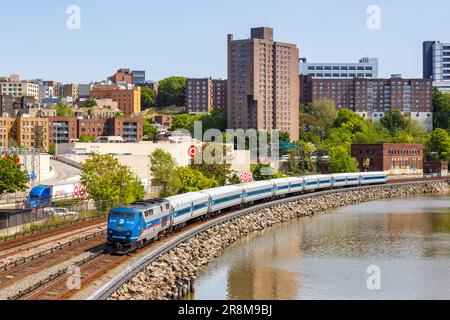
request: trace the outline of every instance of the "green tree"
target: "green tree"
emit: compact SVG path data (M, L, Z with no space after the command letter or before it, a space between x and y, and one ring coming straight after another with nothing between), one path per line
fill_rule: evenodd
M123 165L114 157L110 155L102 155L94 152L84 163L81 172L81 183L86 186L86 190L92 199L99 201L108 201L110 206L125 205L129 204L133 202L143 200L145 193L144 187L136 175L132 172L128 166Z
M160 149L156 149L150 156L150 171L155 180L162 188L160 192L160 196L163 197L171 196L177 194L179 189L182 187L182 183L179 177L176 173L176 163L170 154Z
M54 156L55 154L56 156L56 147L55 143L52 143L49 147L49 152L48 152L49 154Z
M450 129L450 93L447 92L445 93L440 92L437 88L433 88L433 98L434 118L434 122L435 128L440 128L448 130Z
M450 137L448 133L444 129L438 128L431 132L430 137L425 146L430 160L435 160L450 161Z
M386 113L384 117L381 118L380 122L390 133L393 137L399 131L403 131L408 129L409 122L408 120L399 110L395 109L390 111Z
M144 136L147 136L147 141L154 141L156 137L157 133L157 128L152 124L150 119L145 119L143 123L143 132Z
M179 106L183 106L185 101L185 95L186 77L180 77L172 76L159 81L158 86L158 92L157 103L158 107L170 106L172 105Z
M344 173L359 172L359 166L358 161L354 158L352 158L348 150L344 147L339 146L334 148L330 151L329 169L330 173Z
M70 117L74 116L74 113L72 109L69 105L66 104L61 102L58 102L55 104L56 114L59 117Z
M344 108L339 110L335 119L333 122L333 128L345 128L353 134L360 132L364 132L367 128L367 126L364 118L356 113L348 109Z
M315 164L312 159L313 153L317 150L315 145L313 143L301 141L296 141L294 147L289 152L289 161L292 173L312 173L316 172Z
M19 163L19 159L17 155L11 156L5 156L0 159L0 195L5 193L21 191L25 191L27 188L27 183L29 182L26 171L22 169L22 165Z
M156 106L156 97L154 90L151 88L146 87L142 87L141 90L141 100L142 110L145 110L151 108L155 108Z
M96 137L92 135L87 134L83 134L79 136L78 142L85 143L95 142L96 141Z
M173 120L172 127L169 129L172 131L179 130L177 129L182 129L189 130L191 125L193 121L193 116L188 114L177 114L179 115L174 115Z
M282 173L277 172L267 164L263 164L259 163L252 169L253 179L256 181L275 179L283 177Z
M366 121L367 128L364 132L357 132L354 136L353 143L366 144L373 144L385 142L389 142L391 138L388 130L378 122Z
M196 163L195 159L192 159L191 164L191 168L197 170L207 177L216 181L217 181L218 185L216 186L222 186L227 184L232 174L231 168L231 164L226 161L227 157L227 149L225 145L221 145L217 148L222 148L221 153L222 154L216 153L217 144L211 143L207 144L204 144L202 148L202 159L201 163Z
M83 106L85 108L91 109L97 106L97 101L93 98L89 98Z
M202 190L213 188L218 186L218 182L213 179L208 178L201 173L200 171L193 169L189 167L180 167L175 169L175 173L178 177L181 182L181 186L178 190L178 193L184 193Z
M195 121L202 121L202 127L203 133L210 129L217 129L224 132L227 128L227 114L225 110L219 109L214 109L209 113L200 115L198 118L191 119L190 123L188 124L188 128L193 134L193 127L189 128L191 127Z
M309 136L305 136L304 133L308 132L313 133L312 138L315 134L322 138L326 135L326 131L331 127L337 115L336 105L335 105L334 101L328 99L324 99L305 105L301 106L299 117L300 117L300 132L303 137L310 141Z

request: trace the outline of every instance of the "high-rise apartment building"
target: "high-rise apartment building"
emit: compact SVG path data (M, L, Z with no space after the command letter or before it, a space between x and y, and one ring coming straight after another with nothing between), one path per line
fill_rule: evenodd
M357 78L355 77L364 78L378 78L378 58L360 58L359 63L314 63L306 62L306 59L302 59L300 65L300 74L310 76L314 78Z
M90 97L97 99L111 99L117 103L120 110L127 116L141 112L141 88L137 86L133 88L129 87L111 86L94 86L91 90Z
M301 103L308 103L321 100L326 98L335 102L337 108L348 108L368 119L376 121L383 117L386 112L396 109L409 116L412 120L416 120L422 124L428 131L432 130L432 79L404 79L400 77L393 77L389 79L368 79L364 78L344 79L317 79L300 75L301 90Z
M433 79L433 86L444 92L450 92L450 43L442 43L438 41L424 41L423 44L423 77L426 79Z
M192 114L211 111L213 109L226 109L226 80L207 78L189 78L186 80L185 99L185 105L188 112Z
M273 40L273 28L251 28L251 39L233 40L233 35L228 35L228 93L227 103L228 125L230 129L250 129L267 130L276 129L289 132L292 140L299 140L299 121L298 117L299 109L299 50L295 44L277 42Z

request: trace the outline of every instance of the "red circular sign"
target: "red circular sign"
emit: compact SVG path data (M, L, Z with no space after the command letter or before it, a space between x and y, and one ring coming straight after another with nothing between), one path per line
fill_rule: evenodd
M188 150L188 154L192 157L194 157L199 151L198 147L194 145L191 145Z

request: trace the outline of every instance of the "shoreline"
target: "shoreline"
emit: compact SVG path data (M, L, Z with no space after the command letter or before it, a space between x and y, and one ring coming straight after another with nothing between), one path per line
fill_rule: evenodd
M150 265L142 270L120 288L109 299L114 300L158 300L179 299L193 290L195 279L212 260L222 254L224 250L239 239L274 225L300 218L311 217L321 214L331 209L384 199L403 198L420 195L444 193L449 193L449 184L445 182L430 182L423 184L399 185L393 186L387 185L375 186L366 190L352 191L343 190L337 193L324 195L312 195L308 198L277 205L262 209L213 227L185 241L169 252L161 256Z

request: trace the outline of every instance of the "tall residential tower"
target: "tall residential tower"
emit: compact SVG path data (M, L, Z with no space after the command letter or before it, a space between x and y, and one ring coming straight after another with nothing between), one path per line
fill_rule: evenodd
M427 79L433 78L433 86L444 92L450 92L450 43L442 43L438 41L424 41L423 44L423 77Z
M267 130L276 129L290 133L291 140L299 140L299 80L298 76L299 70L299 50L295 44L277 42L273 41L273 28L251 28L251 39L233 40L233 35L228 35L228 97L227 101L228 117L228 125L230 129L250 129Z

